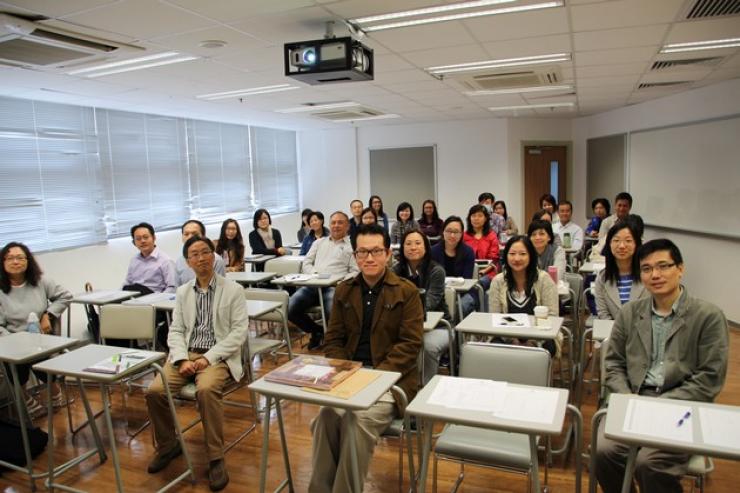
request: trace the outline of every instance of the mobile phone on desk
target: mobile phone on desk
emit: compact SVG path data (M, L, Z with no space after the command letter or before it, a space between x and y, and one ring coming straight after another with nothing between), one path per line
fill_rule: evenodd
M329 279L331 276L331 274L327 273L321 273L317 275L318 279Z

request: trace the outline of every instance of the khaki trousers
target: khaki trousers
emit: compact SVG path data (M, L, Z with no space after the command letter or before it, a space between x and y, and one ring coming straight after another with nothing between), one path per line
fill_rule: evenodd
M223 458L223 409L222 400L224 387L231 378L226 362L220 362L215 365L210 365L203 370L197 372L194 378L197 387L196 398L201 416L209 461ZM158 453L167 452L176 445L176 434L161 377L158 375L147 390L146 399L148 410L154 430ZM172 394L176 395L183 386L193 379L193 377L183 377L172 363L168 361L163 368ZM187 355L191 361L201 358L202 354L192 352Z
M309 493L348 493L353 491L351 456L352 450L347 439L347 427L349 423L346 410L322 406L317 417L312 421L313 445L312 464L313 470L308 489ZM355 438L355 449L357 453L360 484L364 483L377 439L389 426L396 414L393 396L389 390L369 410L355 412L356 419Z

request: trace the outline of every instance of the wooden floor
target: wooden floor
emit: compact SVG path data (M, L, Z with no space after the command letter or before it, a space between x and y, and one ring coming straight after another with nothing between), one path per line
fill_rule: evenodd
M134 492L155 491L182 470L184 461L179 458L160 474L148 475L146 467L153 454L152 440L148 430L129 442L124 427L120 393L113 396L113 414L125 490ZM311 471L311 437L308 425L317 412L316 406L291 402L284 405L283 414L287 432L294 483L298 492L306 491ZM259 488L259 466L262 432L261 425L226 455L231 482L225 491L254 492ZM381 440L376 449L365 487L366 492L397 492L398 454L397 443L392 440ZM115 491L115 484L111 458L102 466L94 456L66 473L60 478L63 484L92 492ZM461 492L522 492L527 489L524 476L468 466ZM88 428L73 438L67 433L66 414L58 410L55 419L56 440L53 453L57 464L89 448L94 443ZM731 330L730 361L727 382L717 402L740 406L740 330ZM185 435L194 461L197 476L195 485L182 483L171 491L184 492L207 492L206 463L203 450L201 429L199 425ZM716 468L706 483L707 493L733 493L739 491L740 469L737 463L715 459ZM549 476L550 492L572 492L575 488L573 458L564 467L562 459L556 459ZM283 465L280 452L277 427L272 426L270 436L270 460L268 472L268 490L272 491L283 478ZM253 418L251 411L226 406L226 440ZM31 492L26 476L15 472L4 472L0 480L0 492ZM457 475L458 465L441 462L439 486L441 491L449 491ZM132 409L132 424L141 422L146 416L144 400L139 390L128 399ZM586 395L582 410L586 421L585 440L590 438L590 420L595 408L595 395ZM177 409L183 423L195 416L193 406L184 405ZM92 388L88 391L95 410L100 408L100 394ZM72 407L78 423L84 416L81 404L77 401ZM40 469L47 465L47 457L45 453L35 460ZM248 393L243 390L236 394L236 400L249 401ZM275 366L272 361L266 361L260 373ZM583 492L587 491L587 469L584 468ZM690 491L690 481L684 480L685 491ZM105 429L99 419L100 430L105 434ZM45 417L37 423L45 427ZM408 488L408 479L404 478L404 487ZM45 489L39 481L40 490Z

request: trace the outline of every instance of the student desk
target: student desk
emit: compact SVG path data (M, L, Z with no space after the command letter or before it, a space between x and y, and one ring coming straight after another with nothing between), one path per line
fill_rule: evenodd
M474 279L461 279L461 283L459 279L446 277L445 287L451 287L456 293L459 320L462 320L464 316L462 310L462 296L474 288L478 291L479 301L479 305L481 309L484 305L484 298L485 294L481 285Z
M327 321L325 315L325 310L323 296L323 289L333 287L345 278L346 274L335 274L331 275L313 274L293 274L276 278L271 281L274 284L282 286L285 285L300 287L310 287L317 288L321 313L322 326L325 334L327 330Z
M70 303L87 304L98 306L115 303L119 303L123 301L140 295L139 291L121 290L96 290L89 292L81 293L74 296ZM67 337L70 337L71 329L71 304L67 312Z
M416 416L421 422L422 444L422 459L419 478L418 491L424 493L426 486L426 478L428 470L428 465L432 444L432 433L435 421L516 433L521 433L529 435L531 453L534 458L532 465L532 473L534 486L533 491L540 492L537 455L538 449L536 439L538 435L557 435L562 431L566 409L568 405L568 390L564 389L537 387L509 384L507 386L525 389L545 390L558 393L558 397L551 422L521 421L500 417L491 412L454 408L433 404L427 402L442 378L452 378L464 380L460 377L444 377L436 374L427 385L422 388L406 409L406 414ZM580 493L580 461L577 461L577 474L576 491ZM542 405L536 399L526 405L536 407ZM411 477L412 485L416 478Z
M349 399L343 399L307 391L297 386L286 385L267 381L263 377L248 386L251 390L266 396L265 410L270 410L273 398L275 402L275 407L277 416L286 477L274 491L280 491L288 485L289 491L295 491L292 480L287 445L281 411L281 399L345 409L350 417L354 418L353 412L368 409L400 379L401 373L369 369L362 369L358 371L378 373L379 377ZM266 479L269 443L269 418L266 416L263 422L263 437L260 466L260 493L264 493L266 485ZM355 493L362 492L358 469L357 456L353 453L352 462L352 468L354 479ZM353 444L355 440L355 427L350 423L348 440Z
M664 450L687 453L691 455L704 455L738 461L740 457L740 440L728 440L723 444L704 443L709 433L702 429L702 419L700 418L702 411L724 411L737 424L740 419L740 407L682 400L673 400L642 396L631 394L611 394L606 419L604 433L607 438L629 445L629 453L627 461L622 491L628 493L631 485L638 448L643 446ZM631 401L638 401L673 404L691 409L692 441L684 441L669 437L633 433L623 430L628 408ZM594 483L594 474L592 466L589 479L589 488ZM716 421L712 424L720 429L722 425ZM595 446L592 442L592 451ZM676 420L681 417L677 415Z
M468 333L484 336L506 337L515 338L545 340L552 340L556 338L560 330L564 319L561 317L547 317L550 322L550 327L539 327L535 326L534 317L529 315L530 322L529 326L517 326L513 325L501 326L493 326L494 315L502 315L483 312L473 312L463 319L454 329L463 334Z
M46 372L49 376L59 375L76 379L96 444L96 449L89 451L59 467L59 473L63 472L73 465L81 462L97 452L103 462L106 458L103 444L88 401L82 379L99 383L102 400L102 406L110 444L117 489L119 493L123 491L120 466L110 412L109 398L106 386L116 384L123 379L137 374L146 368L151 367L161 375L178 437L188 469L165 486L165 490L188 476L195 480L190 460L177 418L174 403L168 387L166 377L159 363L166 358L166 353L137 350L135 352L147 356L137 363L116 374L106 374L87 371L85 369L105 359L128 351L124 348L92 344L34 365L34 370ZM51 489L55 487L68 488L54 483L54 476L57 470L54 466L54 455L52 449L54 441L53 422L53 414L49 403L48 436L49 443L47 487ZM47 384L50 389L51 377Z
M246 286L251 286L266 282L276 277L277 273L265 272L227 272L225 278Z
M263 265L269 260L273 259L277 257L276 255L260 254L254 254L250 255L246 255L244 259L245 263L251 264L251 270L255 271L257 265Z
M579 273L584 274L597 274L601 270L605 269L605 263L587 261L582 264L579 269Z
M55 353L61 352L79 344L77 339L44 334L33 334L23 331L0 337L0 362L4 363L9 370L13 380L12 385L17 414L20 423L32 424L18 377L17 366L33 363L43 360ZM26 462L26 468L0 460L0 465L21 472L28 474L31 484L31 491L35 490L34 479L46 477L47 473L34 473L28 436L26 426L21 426L21 433ZM52 416L53 412L50 397L49 400L49 415ZM5 381L10 386L10 380L6 376Z
M154 307L155 309L170 312L174 311L176 304L176 299L175 295L167 293L155 293L153 294L144 296L123 302L124 305L149 305ZM249 317L255 318L278 309L283 305L280 302L272 301L246 300L247 312ZM169 297L153 296L156 295L166 295Z
M454 335L451 325L448 321L443 318L444 313L431 311L432 312L426 312L426 319L424 320L423 329L425 333L436 329L441 323L444 327L444 329L448 331L449 345L449 350L450 374L455 375L455 358ZM423 339L422 342L421 374L424 375L424 350Z

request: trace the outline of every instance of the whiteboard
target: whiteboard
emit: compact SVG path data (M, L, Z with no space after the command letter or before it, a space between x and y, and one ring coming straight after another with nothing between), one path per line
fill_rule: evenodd
M712 120L671 127L632 132L630 136L629 155L629 190L634 200L632 211L642 216L646 224L688 231L731 237L740 239L740 116L734 116L726 119Z

